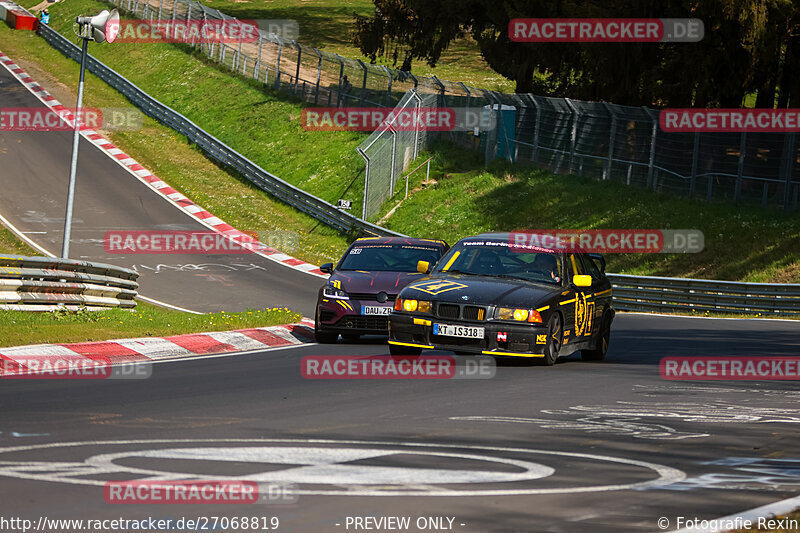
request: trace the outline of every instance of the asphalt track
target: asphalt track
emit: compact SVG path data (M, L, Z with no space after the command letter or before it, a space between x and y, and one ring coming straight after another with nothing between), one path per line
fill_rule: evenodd
M506 532L659 531L658 518L716 518L786 498L800 490L800 392L796 382L673 382L660 379L657 362L664 355L796 355L800 350L800 322L711 320L622 314L615 323L607 362L584 363L572 355L553 367L500 366L493 380L308 380L301 377L300 362L305 355L371 355L388 353L380 339L353 345L313 345L231 357L156 364L150 379L125 381L4 381L0 390L2 410L0 444L0 515L30 518L179 518L183 516L278 516L281 531L346 532L347 516L409 516L413 522L427 516L454 516L453 528L433 531ZM98 465L145 469L149 476L169 474L296 482L301 492L295 503L280 505L115 505L104 502L102 480L127 479L128 473L97 471ZM81 443L37 449L28 447L52 443ZM424 531L414 526L400 531Z
M103 246L104 233L113 230L167 230L210 231L146 186L92 144L81 137L70 256L76 259L100 261L137 269L140 273L140 294L181 307L201 312L242 310L284 306L313 317L316 292L323 281L255 254L184 255L170 254L127 255L106 253ZM69 167L72 145L72 132L0 131L0 215L35 242L53 254L60 255L63 234ZM42 103L4 69L0 68L0 107L43 107Z

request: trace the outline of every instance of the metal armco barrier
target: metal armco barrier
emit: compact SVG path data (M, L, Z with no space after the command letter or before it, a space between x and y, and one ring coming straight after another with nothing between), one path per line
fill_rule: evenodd
M785 315L800 315L800 284L745 283L725 281L607 274L612 283L614 307L619 310L634 311L679 311L716 312L740 314L761 314L766 316Z
M383 236L405 236L360 219L338 209L329 203L294 186L261 168L199 127L187 118L147 94L125 78L96 59L89 55L87 63L88 70L124 95L143 112L156 120L182 134L205 151L210 158L232 168L263 190L283 202L345 233L356 232L360 234ZM39 31L48 43L71 59L78 60L80 56L80 48L47 25L41 25Z
M10 255L0 255L0 310L45 311L57 309L66 309L135 308L138 285L136 280L140 274L132 270L106 264L47 257L30 257Z

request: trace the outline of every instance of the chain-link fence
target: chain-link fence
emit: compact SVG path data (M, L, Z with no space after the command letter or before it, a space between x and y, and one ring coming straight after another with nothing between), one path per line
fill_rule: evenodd
M484 153L486 162L498 157L516 161L528 161L545 167L556 173L573 173L713 201L724 201L796 209L798 202L799 177L798 144L794 133L668 133L658 129L658 111L652 109L521 94L496 93L430 77L422 77L322 51L269 32L259 31L257 41L232 43L186 41L229 69L321 106L369 106L406 108L414 99L415 105L481 109L484 115L493 118L494 127L446 133L448 139ZM359 147L359 153L366 159L364 217L372 217L394 190L394 185L413 158L437 135L432 132L400 132L384 125ZM234 26L242 22L192 0L108 0L122 10L146 20L211 21Z

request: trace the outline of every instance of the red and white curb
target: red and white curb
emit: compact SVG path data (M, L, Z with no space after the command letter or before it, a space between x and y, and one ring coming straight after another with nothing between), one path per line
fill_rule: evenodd
M201 224L260 256L274 261L290 268L323 278L329 277L320 271L319 267L288 255L261 243L253 237L234 228L195 203L160 179L100 134L87 126L80 125L80 134L142 182ZM70 127L74 127L74 115L35 81L27 73L5 54L0 50L0 63L24 86L43 103L58 113Z
M16 369L13 374L25 373L26 363L34 360L40 365L48 362L52 365L69 363L114 365L137 362L159 361L209 355L217 355L279 347L298 345L313 342L314 324L312 320L304 318L301 322L295 324L228 331L188 334L166 337L150 337L67 344L47 344L0 348L0 360L14 362ZM4 365L0 365L0 376L2 376Z

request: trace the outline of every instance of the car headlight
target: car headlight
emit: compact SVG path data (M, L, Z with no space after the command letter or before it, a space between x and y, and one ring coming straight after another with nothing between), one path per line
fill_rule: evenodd
M501 320L510 320L522 322L537 323L542 323L542 318L539 312L531 309L513 308L504 308L500 307L497 311L496 317Z
M333 285L327 285L323 290L323 295L330 298L341 299L349 299L349 297L345 291L332 286Z
M397 298L395 302L394 310L399 311L414 312L429 313L431 310L431 302L422 300Z

